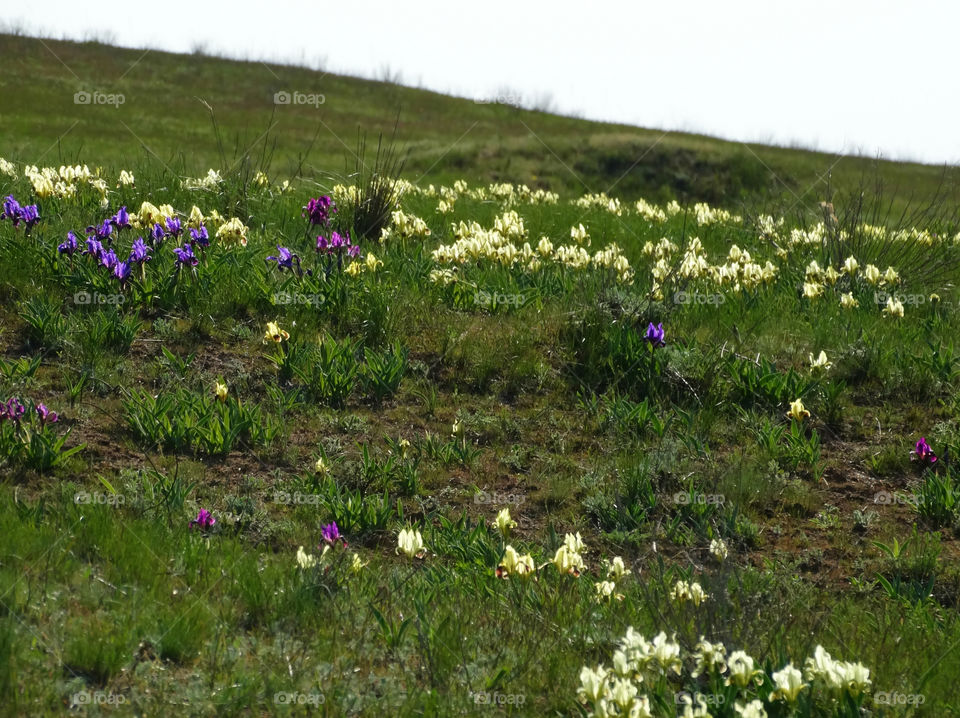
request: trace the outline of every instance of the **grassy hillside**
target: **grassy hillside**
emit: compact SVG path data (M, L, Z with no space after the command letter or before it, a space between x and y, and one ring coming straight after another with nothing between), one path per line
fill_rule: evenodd
M928 200L944 182L943 168L723 141L709 137L585 121L445 96L437 93L291 67L112 47L98 44L55 41L0 35L0 59L3 63L0 156L35 164L89 162L118 167L141 156L180 174L196 174L210 167L226 170L248 152L273 176L314 175L344 171L359 129L375 134L378 129L390 132L399 116L398 137L410 151L406 177L440 184L462 177L482 182L507 181L577 193L609 191L628 198L702 200L717 204L772 197L795 206L802 200L824 199L829 172L836 187L850 190L881 179L894 194ZM274 105L274 94L283 91L323 95L322 105ZM78 90L123 96L123 105L76 105L73 97ZM211 109L224 139L220 146L211 119Z
M766 718L960 715L960 467L960 314L956 313L960 255L956 202L935 196L936 168L840 160L833 179L853 192L863 172L905 191L821 211L816 176L835 160L821 155L589 123L287 68L57 42L3 38L0 262L0 715L620 716ZM401 104L401 134L412 150L405 181L366 174L337 187L330 173L348 166L357 131L391 126ZM79 87L126 93L120 108L72 104ZM320 110L271 104L274 91L325 92ZM48 168L69 160L109 168L101 177ZM919 200L938 211L876 219ZM741 206L728 209L668 201L673 195ZM223 173L204 183L182 182L213 165ZM559 190L489 183L504 178Z

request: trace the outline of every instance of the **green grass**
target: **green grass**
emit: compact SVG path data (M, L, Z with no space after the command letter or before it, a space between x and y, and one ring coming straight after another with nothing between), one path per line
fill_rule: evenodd
M0 422L0 706L6 715L59 715L75 704L91 714L288 715L584 715L593 708L578 697L582 667L613 666L613 652L630 625L648 639L674 636L685 659L681 678L648 672L641 686L656 716L676 716L675 692L705 693L719 718L735 717L735 701L764 698L770 716L791 715L771 697L770 674L791 661L800 668L817 646L871 669L867 694L834 703L819 687L805 693L799 715L949 715L959 712L954 679L960 669L960 514L953 461L960 444L956 296L958 248L951 203L932 201L933 168L880 164L888 179L911 182L931 211L887 221L838 197L835 226L810 199L771 223L791 203L769 179L747 185L741 146L677 134L659 142L667 168L687 157L720 185L684 195L662 167L617 186L620 211L578 204L583 191L522 123L553 145L590 159L591 178L611 184L619 170L600 153L656 139L648 133L455 100L423 92L330 76L325 121L354 148L357 125L372 132L405 102L401 129L411 144L408 178L441 160L419 187L408 187L386 242L361 240L361 256L340 268L316 254L316 234L301 214L308 199L333 186L345 149L330 136L314 146L299 178L292 158L309 146L317 116L291 107L269 163L239 144L240 167L210 191L184 188L181 178L225 168L207 112L185 99L199 94L216 106L222 141L269 116L272 82L241 63L149 53L126 75L130 109L162 163L108 122L108 109L73 106L62 66L38 41L5 37L10 86L21 99L0 155L16 161L16 179L0 173L0 194L40 205L41 220L29 231L0 220L0 401L21 397L28 413L41 401L61 416L39 433L38 418ZM193 206L247 226L246 245L216 236L222 221L207 219L211 240L195 266L176 267L169 236L122 286L89 255L59 256L56 245L127 206L133 212L145 201L168 204L186 225ZM68 157L106 168L107 207L87 185L74 197L35 197L22 163L57 164ZM702 636L748 652L767 678L740 694L716 675L692 679L692 654ZM138 55L99 46L47 42L83 78L120 76ZM811 153L766 148L802 187L826 158ZM66 138L69 154L41 156L58 112L91 112ZM565 575L548 562L578 532L585 544L581 576ZM559 191L555 204L485 186L506 178ZM530 556L536 577L496 576L509 547ZM670 197L703 199L715 192L740 218L683 205L668 213ZM722 280L738 250L773 275ZM806 294L818 267L839 270L852 253L861 267ZM617 555L631 572L616 578L612 597L598 601L596 587ZM670 597L679 580L698 583L709 597L699 605ZM415 559L398 552L398 532L418 529L425 547ZM121 259L149 226L111 234ZM303 274L277 268L277 244L298 253ZM307 71L272 67L289 87L312 88ZM335 519L344 535L323 555L321 527ZM853 180L868 163L844 159L833 177ZM582 224L590 237L584 267L570 231ZM938 455L935 465L909 455L922 436ZM643 216L633 199L659 200L663 221ZM900 273L880 286L864 272L870 263ZM903 298L904 317L885 314L882 292ZM442 153L474 116L482 121L449 156ZM202 507L218 520L212 530L190 525ZM334 214L331 229L352 229L354 210ZM867 196L867 208L910 199L889 194ZM664 346L646 340L649 323L664 324ZM697 237L707 270L688 272ZM136 174L135 186L114 186L121 167ZM494 519L506 507L518 525L501 530ZM730 552L721 563L709 550L721 538ZM923 704L887 706L888 693ZM786 417L797 398L810 416ZM332 99L341 91L353 99L337 112ZM832 366L810 368L821 349ZM318 563L298 566L299 547ZM848 291L859 307L840 305Z
M888 195L923 206L942 194L956 202L955 172L937 167L719 140L704 136L593 122L450 97L432 92L286 66L110 47L106 45L2 36L0 56L4 66L4 92L11 100L0 113L5 132L4 157L31 163L89 163L118 168L146 162L155 170L197 177L211 167L241 173L248 162L282 179L301 175L317 180L354 171L356 132L396 134L409 152L405 175L424 183L449 184L463 176L481 182L516 182L574 193L609 191L623 197L735 204L763 197L776 201L789 216L836 191L850 193L882 183ZM324 95L325 103L317 105L274 105L274 94L285 90ZM76 105L73 96L79 91L124 95L123 105ZM219 142L211 118L222 132Z

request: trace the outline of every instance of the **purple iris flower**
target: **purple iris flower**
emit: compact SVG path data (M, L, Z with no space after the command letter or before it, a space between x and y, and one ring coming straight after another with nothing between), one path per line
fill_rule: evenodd
M87 234L96 236L100 240L108 239L112 233L113 229L113 225L110 219L106 219L100 226L91 226L87 228Z
M288 248L277 245L278 256L268 256L266 259L267 262L273 261L277 262L278 267L281 271L285 268L294 271L294 260L297 265L296 269L299 274L300 260L299 256L291 252Z
M42 402L34 406L40 421L41 427L45 426L48 423L56 423L59 418L57 413L48 409Z
M190 528L197 526L202 529L210 529L216 524L216 520L208 510L200 508L197 517L190 522Z
M199 229L190 228L191 243L205 248L209 246L209 236L207 228L202 224Z
M113 269L114 276L119 280L121 284L124 284L130 275L131 271L131 262L129 261L117 262Z
M58 252L61 254L66 254L71 257L78 249L78 242L77 238L73 232L68 232L66 241L58 245Z
M936 462L937 458L928 443L926 442L925 437L921 437L916 443L915 450L911 452L911 460L918 459L922 461L927 461L932 464Z
M99 259L103 253L102 243L97 239L93 237L88 237L86 240L86 250L84 250L83 254L93 256Z
M0 213L0 219L10 218L15 226L19 223L21 206L13 196L14 195L8 195L3 202L2 206L3 208L2 213Z
M7 419L18 424L25 412L25 408L18 398L11 398L4 404L0 404L0 419Z
M361 251L359 245L351 245L348 250L348 256L355 258L359 256Z
M115 215L111 218L110 222L118 229L130 228L129 215L126 206L122 206Z
M29 205L27 206L23 206L20 210L20 217L25 223L28 230L39 220L39 213L37 205Z
M664 338L665 334L662 323L655 326L652 322L649 325L644 338L655 347L665 346Z
M309 217L310 224L326 226L328 224L330 214L335 213L337 209L330 196L325 195L320 197L310 199L305 207L303 207L304 212L303 215Z
M166 217L165 222L168 235L169 234L175 238L178 238L182 232L182 227L180 219L177 217Z
M163 227L159 223L155 223L150 231L150 235L151 241L155 247L159 245L165 238L165 233Z
M176 265L178 267L189 264L191 266L196 266L199 261L193 253L191 245L189 243L181 247L175 248L173 251L177 258Z
M332 545L338 541L342 542L345 547L348 544L341 534L335 521L321 527L321 534L323 539L327 544Z
M326 252L329 246L329 243L327 239L321 235L317 237L316 250L318 252Z
M112 248L102 252L100 256L100 264L108 270L113 270L119 262L117 255Z
M149 252L149 248L141 237L134 241L128 261L134 263L143 263L151 259Z

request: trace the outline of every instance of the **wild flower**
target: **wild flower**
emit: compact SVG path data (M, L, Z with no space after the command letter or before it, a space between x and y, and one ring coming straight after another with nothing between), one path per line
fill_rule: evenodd
M770 699L775 700L783 700L789 703L794 703L802 691L809 686L804 682L802 672L794 667L792 663L788 663L784 668L779 671L775 672L771 675L775 689L770 695Z
M39 403L34 407L39 419L41 427L45 426L48 423L56 423L59 418L57 413L48 409L45 404Z
M886 315L898 318L902 318L904 315L904 306L902 302L891 295L888 299L883 312Z
M919 460L922 462L936 463L937 457L925 439L925 437L921 437L915 444L915 449L910 452L911 456L911 460Z
M175 267L179 269L184 266L195 266L199 263L199 259L193 254L192 247L189 243L181 247L174 248L173 252L176 257Z
M827 371L832 367L832 363L829 361L825 351L821 350L816 359L812 353L809 354L810 370L822 370Z
M632 573L626 567L622 557L617 556L607 563L607 577L617 581L624 576Z
M211 512L206 509L201 508L198 513L197 517L190 522L190 528L198 527L202 530L207 530L212 528L216 524L216 520L211 513Z
M855 308L859 306L859 301L853 297L853 295L850 291L841 295L840 304L845 309L850 309Z
M317 565L317 559L314 555L306 553L303 546L299 546L296 556L296 563L300 569L305 570L313 567Z
M504 508L498 512L494 524L501 535L505 538L509 535L510 530L516 527L517 523L511 517L509 508Z
M727 659L729 675L726 681L726 685L735 685L742 689L753 683L759 685L762 681L763 671L755 668L754 659L742 650L732 652Z
M307 217L312 225L326 227L329 222L330 215L338 211L336 206L331 197L326 194L320 197L309 199L306 206L303 207L303 216Z
M691 601L696 608L705 600L709 597L703 590L701 585L697 582L689 582L682 580L678 580L671 591L670 599L682 605Z
M536 571L532 556L529 553L521 556L512 546L509 545L504 548L504 555L497 567L496 574L498 578L505 578L510 575L516 575L522 578L532 575Z
M135 263L141 264L145 262L150 261L151 257L150 252L150 248L147 246L142 237L138 237L134 242L132 246L128 261Z
M219 381L216 381L214 389L214 393L218 401L225 402L227 398L228 394L228 389L227 385Z
M735 709L738 715L742 718L768 718L768 715L763 706L762 701L755 699L746 704L735 702Z
M661 347L665 345L665 332L662 323L657 324L656 326L651 322L648 327L644 338L652 347Z
M360 555L354 552L352 559L350 567L351 572L355 573L359 573L363 568L367 566L369 562L365 562L361 560Z
M321 534L323 539L328 545L332 545L341 540L345 546L347 541L343 538L335 521L321 527Z
M425 553L424 543L419 530L411 528L405 528L399 531L397 553L401 552L409 558L422 558Z
M810 417L810 412L806 410L800 398L790 403L790 409L786 414L787 417L799 422Z
M302 276L303 272L300 268L300 259L298 255L292 252L288 248L277 245L278 256L269 256L265 259L267 263L276 262L278 269L282 272L285 268L295 272L298 276ZM296 262L296 267L293 266Z
M278 343L288 340L290 336L288 332L280 328L276 321L268 322L263 339L263 343L273 342Z
M711 540L709 548L709 553L717 560L723 562L728 556L728 548L723 539L715 539L717 538Z
M57 251L61 254L65 254L71 257L75 254L78 249L78 240L73 232L68 232L66 240L58 246Z

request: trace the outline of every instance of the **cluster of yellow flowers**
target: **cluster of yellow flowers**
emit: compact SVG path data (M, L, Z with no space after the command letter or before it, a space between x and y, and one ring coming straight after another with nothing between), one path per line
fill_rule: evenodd
M319 558L311 554L306 553L303 546L299 546L296 556L296 561L297 567L301 570L307 570L322 565L326 560L331 550L330 544L325 544ZM359 572L370 562L363 562L358 553L354 552L351 563L350 570L355 573Z
M185 178L181 183L182 187L189 190L217 190L223 182L223 180L219 172L213 169L209 169L205 177L197 178Z
M608 197L605 192L595 194L589 193L573 201L574 205L584 210L595 209L600 209L616 216L622 216L622 207L619 199Z
M4 158L0 157L0 173L7 175L10 179L16 180L18 177L15 165Z
M679 643L662 632L649 642L630 626L612 657L612 668L584 666L581 670L578 697L592 709L590 715L599 718L618 716L637 718L652 718L650 697L639 692L642 686L663 686L665 679L673 679L678 690L684 683L684 659ZM803 673L790 663L769 676L774 689L766 698L769 705L785 704L792 707L804 691L819 691L826 703L838 704L848 696L857 699L870 689L869 669L858 663L836 661L818 644L813 656L807 659ZM733 687L744 702L736 701L734 707L738 715L747 718L767 718L764 702L756 694L756 688L764 683L764 671L756 667L755 659L742 650L727 652L722 643L711 643L702 636L695 650L689 657L693 664L690 679L705 675ZM678 707L682 718L711 718L706 697L694 690L680 693Z
M591 255L582 246L570 245L557 247L546 237L541 238L535 250L527 241L519 248L513 243L521 241L528 235L523 220L515 211L508 211L495 219L493 230L484 228L474 221L467 223L462 221L452 226L452 233L457 239L452 245L441 245L431 254L437 264L456 264L460 265L486 260L510 267L521 262L529 272L538 271L545 260L574 269L583 270L591 267L611 269L617 273L618 280L624 283L632 282L633 272L627 259L615 243ZM430 275L431 280L445 285L457 280L451 270L433 270ZM574 236L578 230L574 228Z
M673 257L678 250L678 246L665 237L658 243L646 242L642 253L657 259L650 272L653 278L653 297L659 300L663 299L662 285L673 275L686 280L707 279L720 288L729 287L735 294L744 289L749 291L774 282L780 270L769 259L763 266L754 261L749 251L740 249L736 244L730 247L725 264L711 264L707 259L701 240L694 236L689 242L684 254L676 268Z
M424 238L431 235L431 231L424 220L414 215L405 213L401 210L397 210L391 213L391 223L382 229L380 241L384 242L393 239L407 239Z
M383 262L377 258L373 253L368 252L364 261L353 261L343 270L350 276L355 277L365 272L371 273L375 273L379 268L383 266Z
M109 203L107 199L108 187L106 182L100 175L100 170L93 172L85 165L62 166L58 169L50 167L25 166L24 175L30 182L37 197L42 198L52 197L61 198L75 198L80 187L89 186L99 193L101 206L106 207Z
M496 201L508 207L519 204L555 204L560 200L557 193L539 189L534 190L525 184L493 183L487 186L470 189L465 181L457 180L452 187L442 186L438 189L433 183L424 188L405 182L404 187L405 193L431 198L439 198L451 208L454 202L461 197L482 201Z

